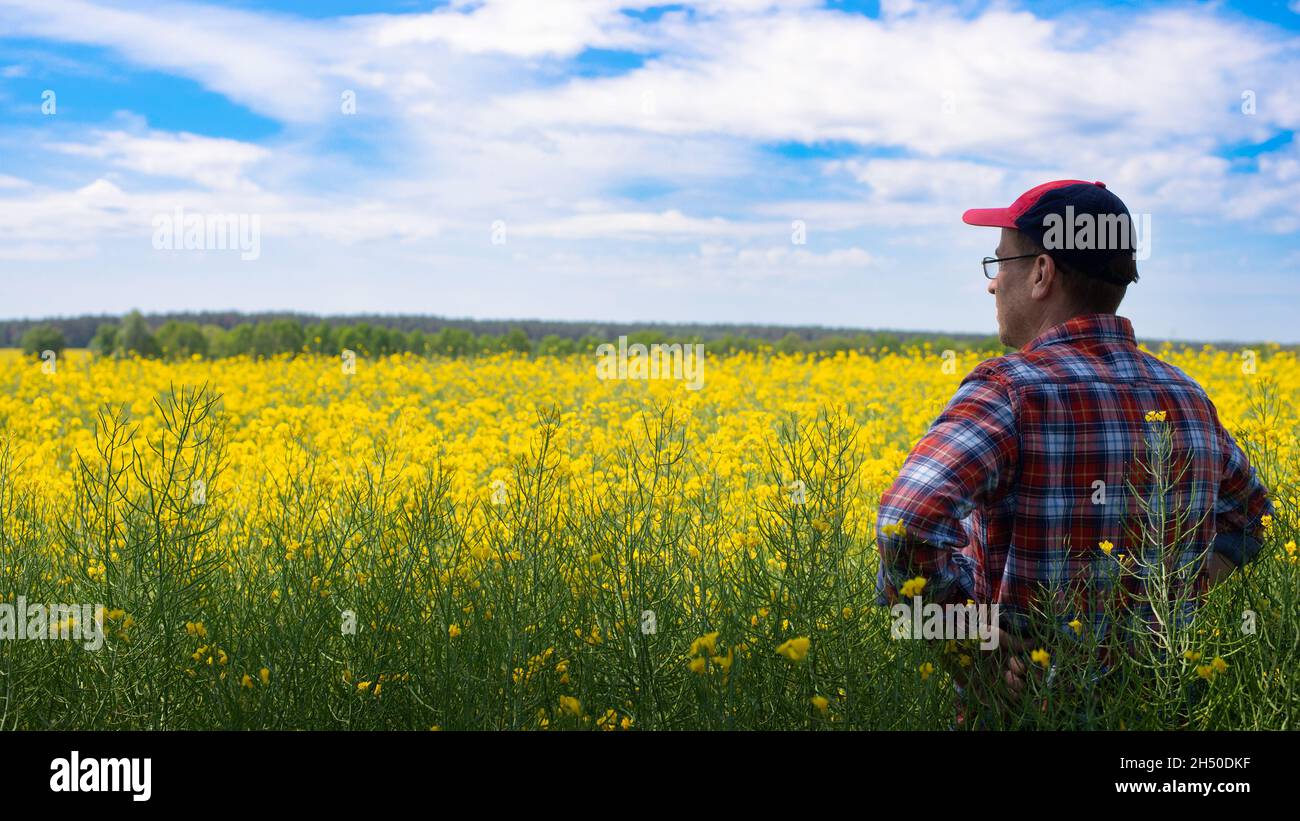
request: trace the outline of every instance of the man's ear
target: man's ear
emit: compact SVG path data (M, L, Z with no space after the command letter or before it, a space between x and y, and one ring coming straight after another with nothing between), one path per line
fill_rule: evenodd
M1037 300L1046 299L1050 294L1053 283L1059 281L1059 273L1052 258L1045 254L1041 254L1033 260L1033 267L1030 272L1031 298Z

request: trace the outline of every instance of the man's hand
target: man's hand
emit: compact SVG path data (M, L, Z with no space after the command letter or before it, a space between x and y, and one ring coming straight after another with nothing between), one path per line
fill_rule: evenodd
M994 652L998 665L997 681L1000 686L996 692L986 693L978 690L972 691L972 695L986 706L1006 707L1018 701L1023 693L1028 670L1027 666L1019 656L1026 650L1027 646L1023 640L999 628L999 638L998 647ZM971 680L965 669L956 666L952 671L953 677L964 690L971 686Z
M1001 667L1001 682L1006 686L1008 695L1012 701L1018 701L1024 689L1027 669L1025 664L1018 656L1025 651L1026 646L1024 641L1008 632L999 628L999 643L997 652L1001 655L1004 661Z

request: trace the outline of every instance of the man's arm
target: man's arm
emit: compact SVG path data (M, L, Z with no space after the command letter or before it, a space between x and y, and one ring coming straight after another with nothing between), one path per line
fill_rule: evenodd
M877 541L881 557L878 587L880 604L898 601L898 590L908 578L925 577L925 600L941 603L961 603L972 596L975 567L972 560L959 552L968 540L962 522L976 506L1001 498L1013 479L1019 451L1014 409L1008 389L991 369L980 366L964 379L953 399L909 455L895 481L881 499L877 521Z
M1211 580L1215 582L1254 559L1261 548L1262 527L1261 520L1263 516L1273 516L1274 509L1265 487L1245 454L1219 420L1216 408L1214 418L1217 426L1223 470L1215 507L1216 536L1211 549L1221 561L1211 563Z

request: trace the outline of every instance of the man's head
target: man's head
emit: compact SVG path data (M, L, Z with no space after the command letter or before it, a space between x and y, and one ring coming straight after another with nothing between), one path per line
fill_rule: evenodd
M1007 346L1022 347L1044 330L1078 315L1116 312L1129 284L1138 279L1134 253L1138 239L1126 206L1100 183L1066 180L1043 184L1023 194L1010 208L968 210L962 218L967 224L1001 227L1001 237L993 256L1000 261L985 267L997 270L987 288L994 295L1001 342Z

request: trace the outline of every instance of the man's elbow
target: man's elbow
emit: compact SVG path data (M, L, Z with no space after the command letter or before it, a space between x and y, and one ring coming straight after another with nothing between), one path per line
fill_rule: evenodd
M1213 553L1224 558L1234 569L1239 569L1254 560L1262 548L1262 543L1252 535L1244 531L1218 532L1213 541Z

